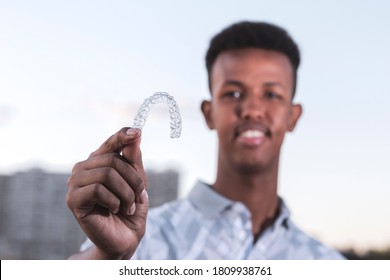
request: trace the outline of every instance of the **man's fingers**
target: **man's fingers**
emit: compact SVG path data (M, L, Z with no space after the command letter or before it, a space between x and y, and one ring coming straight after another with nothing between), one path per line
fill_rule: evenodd
M87 186L92 184L96 184L98 186L103 185L111 192L120 199L121 208L123 213L129 215L134 212L135 193L140 194L145 187L143 181L143 179L134 172L129 172L128 180L132 182L129 183L119 174L117 170L109 167L101 167L73 174L70 178L68 184L72 187L83 186Z
M104 142L95 152L91 153L90 157L92 157L108 153L120 153L123 149L124 147L128 145L132 146L133 142L137 142L137 146L139 150L139 141L140 143L141 130L136 128L122 128L120 131L113 135Z
M119 212L120 206L120 199L107 189L104 185L100 184L92 184L84 187L74 190L72 194L68 193L66 201L69 207L78 219L80 220L82 219L95 209L97 204L107 208L110 212L115 213Z
M139 240L142 240L141 239L144 234L145 230L146 221L149 205L149 200L148 195L146 190L145 190L141 193L140 197L141 203L136 203L136 208L134 213L132 216L128 216L125 218L127 226L135 231Z
M68 179L78 186L83 186L92 183L96 181L96 176L87 176L87 173L84 173L85 171L100 168L111 168L116 170L119 174L127 183L133 190L137 198L145 188L147 188L146 176L142 167L142 162L132 165L127 162L121 155L115 153L105 154L93 157L85 161L80 162L75 165L72 171L72 176ZM106 171L105 175L109 175ZM82 175L77 174L81 173Z
M89 159L102 155L109 153L115 153L119 154L122 153L122 157L143 177L145 184L144 188L147 188L146 177L143 166L142 160L142 156L140 148L141 136L141 130L137 128L122 128L119 132L113 135L106 141L101 145L99 149L94 152L90 155ZM138 196L143 189L139 189L139 193L136 188L136 191ZM136 183L136 187L138 186Z

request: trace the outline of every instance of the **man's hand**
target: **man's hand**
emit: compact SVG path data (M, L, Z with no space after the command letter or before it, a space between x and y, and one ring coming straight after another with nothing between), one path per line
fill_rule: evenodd
M142 162L142 158L140 149L141 133L139 129L123 128L102 144L100 148L91 154L87 160L77 163L74 167L68 181L68 193L66 199L68 205L86 234L95 245L85 254L80 253L79 257L103 259L117 259L130 258L134 253L145 231L146 219L148 208L147 181Z

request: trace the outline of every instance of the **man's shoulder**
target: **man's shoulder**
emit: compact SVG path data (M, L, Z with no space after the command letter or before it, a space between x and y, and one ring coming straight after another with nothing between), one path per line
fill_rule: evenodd
M148 215L148 222L154 225L166 225L167 222L173 222L178 219L184 215L189 214L188 211L190 210L191 206L187 199L176 199L178 200L171 201L150 209Z
M294 223L290 221L289 224L289 253L292 259L321 259L325 260L336 259L345 259L338 251L332 248L304 231L300 228Z

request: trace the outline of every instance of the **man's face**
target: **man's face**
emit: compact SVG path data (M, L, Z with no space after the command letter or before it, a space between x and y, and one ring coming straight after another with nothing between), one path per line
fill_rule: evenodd
M293 69L287 57L283 54L278 52L252 48L222 52L217 58L213 66L210 78L211 82L212 100L203 102L202 109L210 129L216 129L219 141L219 164L229 165L244 171L253 172L263 171L275 164L277 166L281 147L286 131L292 131L301 113L301 106L291 104L293 85Z

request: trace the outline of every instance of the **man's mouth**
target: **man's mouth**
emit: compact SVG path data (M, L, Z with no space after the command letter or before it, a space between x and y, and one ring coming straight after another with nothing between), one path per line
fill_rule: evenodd
M255 130L248 130L243 132L238 136L242 137L249 138L260 138L265 136L265 133L263 131Z
M253 147L261 145L269 134L267 129L261 126L252 126L248 127L240 127L237 132L237 141L242 144Z

